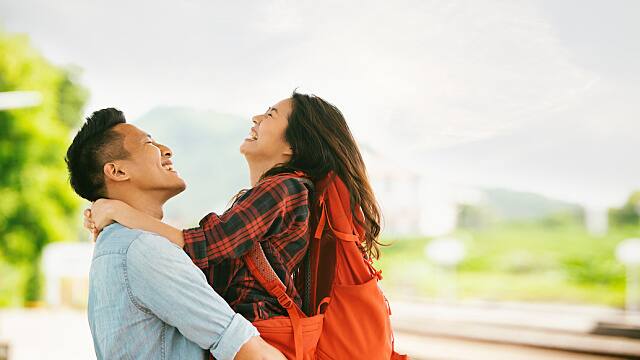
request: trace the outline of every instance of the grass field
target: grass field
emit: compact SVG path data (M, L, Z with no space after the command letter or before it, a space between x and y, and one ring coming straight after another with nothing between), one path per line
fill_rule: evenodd
M608 235L600 237L590 235L579 225L546 226L535 224L505 224L480 230L455 232L454 236L464 241L468 255L460 265L455 280L457 296L462 299L506 300L596 304L620 307L624 305L625 268L614 259L614 247L625 238L640 237L640 228L614 229ZM385 238L384 242L391 242L392 246L383 248L382 256L376 265L384 271L382 285L387 293L394 295L417 297L450 297L453 291L454 275L445 272L427 261L424 249L430 238ZM0 259L0 307L21 306L24 286L24 269L12 267Z
M457 296L463 299L507 300L597 304L620 307L624 306L625 268L615 260L614 252L617 244L627 238L640 236L640 229L634 228L613 231L602 237L590 235L579 225L563 225L549 226L533 223L529 224L505 224L479 230L459 231L453 235L465 243L467 256L458 267L457 274L448 273L427 261L424 249L430 238L411 238L385 239L393 245L385 248L377 266L383 269L383 287L391 294L407 296L432 297L452 296L454 282Z

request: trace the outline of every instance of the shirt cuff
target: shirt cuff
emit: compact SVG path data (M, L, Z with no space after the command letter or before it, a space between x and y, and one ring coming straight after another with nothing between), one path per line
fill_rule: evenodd
M183 249L193 261L195 265L202 269L206 269L208 265L207 250L207 243L203 228L194 228L192 229L186 229L182 231L183 233L184 245Z
M235 314L231 322L222 335L216 346L210 349L211 354L218 360L233 360L240 349L250 338L260 335L257 329L247 320L239 314Z

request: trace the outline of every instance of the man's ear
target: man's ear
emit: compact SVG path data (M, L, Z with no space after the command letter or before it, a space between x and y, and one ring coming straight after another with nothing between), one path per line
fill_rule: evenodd
M288 146L283 152L282 154L287 156L291 156L293 155L293 151L292 147Z
M129 180L129 175L125 168L119 164L114 162L109 162L104 165L103 170L106 179L117 182Z

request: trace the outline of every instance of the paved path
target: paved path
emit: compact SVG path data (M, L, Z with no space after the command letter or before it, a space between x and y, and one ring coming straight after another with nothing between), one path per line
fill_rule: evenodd
M412 356L412 360L499 360L503 359L510 360L597 360L620 359L610 357L579 354L567 352L504 344L476 341L464 339L410 334L396 332L396 345L399 350Z
M619 310L610 308L568 305L484 302L469 302L449 303L422 301L423 302L392 300L391 304L393 312L392 319L395 328L407 334L415 334L427 338L431 337L457 339L471 343L483 342L487 344L519 346L525 349L544 348L550 350L571 351L589 354L597 354L622 358L640 358L640 340L626 337L605 336L594 334L599 322L617 323L635 329L640 323L637 316L628 316ZM420 347L412 347L416 351L420 351Z
M32 310L20 309L0 310L0 342L8 340L11 344L11 360L30 360L37 359L60 360L88 360L95 359L92 343L85 312L65 309L36 309ZM530 359L611 359L612 357L584 355L549 349L542 349L526 346L502 343L479 341L477 339L438 335L437 332L426 333L397 331L396 336L397 347L417 359L442 360L460 360L507 359L511 360ZM394 317L402 317L401 314L421 314L422 319L416 317L412 318L414 325L425 320L425 313L435 312L440 323L430 322L423 324L430 324L430 328L439 327L441 331L448 326L454 336L479 329L480 317L487 309L475 314L469 309L457 309L419 306L422 310L417 309L413 304L391 302L395 310ZM511 328L511 338L519 337L525 329ZM573 324L577 330L589 327L580 322L571 320L567 324ZM640 340L617 339L628 343L640 345ZM512 308L511 313L517 321L521 315L517 315ZM465 319L475 319L470 323L460 323ZM447 322L448 315L456 321ZM546 326L557 328L558 324ZM538 319L541 324L546 324L542 319ZM479 331L494 331L485 329ZM551 318L546 322L553 322Z
M58 360L88 360L95 359L92 340L85 312L72 310L54 310L40 309L32 310L16 309L0 310L0 341L8 340L11 346L9 360L33 360L37 359Z

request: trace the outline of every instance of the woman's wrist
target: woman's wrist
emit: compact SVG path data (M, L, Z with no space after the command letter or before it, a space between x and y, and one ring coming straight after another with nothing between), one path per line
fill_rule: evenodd
M172 236L173 234L171 241L177 245L182 248L184 248L185 244L184 240L183 231L180 229L176 228L172 228Z
M123 217L124 213L130 208L127 204L119 200L113 200L107 210L107 214L109 218L116 222L120 222Z

